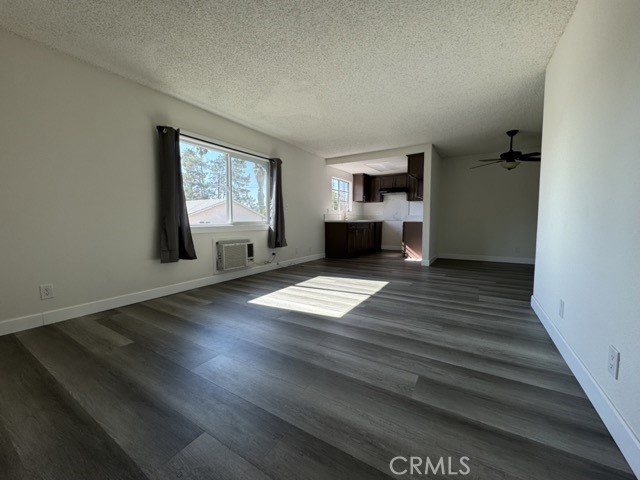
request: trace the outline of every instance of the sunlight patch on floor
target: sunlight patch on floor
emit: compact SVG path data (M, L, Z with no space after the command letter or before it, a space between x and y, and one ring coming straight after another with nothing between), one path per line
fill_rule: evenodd
M249 303L294 311L338 318L343 316L386 286L388 282L336 277L319 276L314 278L260 297L249 301Z
M297 286L304 287L336 291L372 295L376 293L386 286L389 282L336 277L318 276L314 278L297 284Z
M405 261L421 261L422 259L422 254L417 252L407 245L405 245Z

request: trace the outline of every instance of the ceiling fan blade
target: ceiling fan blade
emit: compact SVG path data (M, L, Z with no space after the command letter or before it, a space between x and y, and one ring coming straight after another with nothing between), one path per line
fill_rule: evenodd
M473 169L488 166L492 164L499 163L503 162L503 160L494 160L493 162L475 166L474 167L470 167L470 169Z
M520 158L520 161L523 161L528 162L526 161L533 162L539 162L542 160L539 158Z
M532 152L530 153L522 154L520 155L520 159L523 159L531 157L538 157L542 154L539 152Z
M496 158L494 159L487 159L477 160L481 162L498 161L502 161L502 159L498 159Z

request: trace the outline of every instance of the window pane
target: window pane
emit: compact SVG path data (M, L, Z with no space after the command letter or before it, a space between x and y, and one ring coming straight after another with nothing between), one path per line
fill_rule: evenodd
M206 225L225 224L229 223L227 204L227 157L226 153L181 140L180 145L181 163L184 189L190 224L195 225Z
M332 191L332 206L333 210L338 210L339 208L338 192L334 191Z
M268 191L267 187L268 183L268 166L266 162L262 162L239 158L232 156L231 161L232 194L233 198L233 222L266 222L268 217Z
M349 209L350 204L351 190L350 192L351 186L349 182L335 178L332 178L331 184L332 194L332 207L334 211L344 211Z

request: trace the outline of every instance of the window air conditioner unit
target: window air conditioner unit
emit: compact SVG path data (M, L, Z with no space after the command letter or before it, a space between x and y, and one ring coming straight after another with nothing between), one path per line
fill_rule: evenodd
M247 239L240 240L225 240L216 242L217 258L216 267L217 271L225 271L238 269L247 267L249 263L254 257L253 249L254 245Z

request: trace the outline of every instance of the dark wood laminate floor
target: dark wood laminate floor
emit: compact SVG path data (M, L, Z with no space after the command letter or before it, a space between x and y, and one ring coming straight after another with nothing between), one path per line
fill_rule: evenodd
M635 478L597 415L529 306L534 268L529 266L441 260L429 268L401 260L398 254L387 252L351 260L322 260L236 280L0 338L0 478L15 479L346 479L390 478L389 461L396 456L427 456L436 464L440 457L451 457L456 471L460 457L467 456L471 474L452 478L501 479L612 479ZM440 475L406 474L398 478L448 478Z

